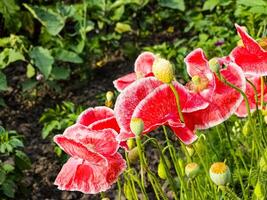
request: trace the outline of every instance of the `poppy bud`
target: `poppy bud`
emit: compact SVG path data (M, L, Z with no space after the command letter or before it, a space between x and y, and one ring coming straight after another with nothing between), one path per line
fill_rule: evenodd
M132 137L131 139L129 139L128 138L127 143L129 150L133 149L135 146L135 141Z
M193 148L190 146L186 146L186 149L190 157L192 157L193 156L195 152L194 148Z
M200 168L198 164L193 162L192 163L188 163L185 167L185 174L186 174L188 178L192 178L196 177L199 173L200 172Z
M129 151L128 156L129 160L131 163L135 163L138 159L139 158L138 149L139 148L135 147Z
M161 158L158 166L158 174L161 179L167 179L167 173L163 163L163 161ZM171 166L171 164L167 157L164 157L166 162L166 164L168 168L169 170Z
M212 72L217 73L219 73L220 68L220 64L218 58L211 58L213 59L209 60L209 66Z
M259 165L260 165L260 169L264 172L267 172L267 149L266 149L263 156L261 157Z
M229 167L223 162L215 162L217 163L213 163L209 171L211 180L217 185L220 186L226 185L225 184L230 182L231 175Z
M154 62L152 67L152 71L154 75L156 78L164 83L171 83L171 82L174 78L174 70L172 65L168 60L158 57L157 57Z
M114 95L112 91L108 91L106 94L106 100L108 101L112 101L114 97Z
M252 129L251 131L251 124L249 120L247 121L246 121L242 129L242 134L243 132L244 136L246 136L251 133Z
M258 181L254 189L254 194L257 198L258 199L264 199L265 195L264 197L264 193L262 185L260 181Z
M141 134L143 131L144 127L144 123L142 119L140 118L132 118L130 124L130 128L133 133L137 136Z

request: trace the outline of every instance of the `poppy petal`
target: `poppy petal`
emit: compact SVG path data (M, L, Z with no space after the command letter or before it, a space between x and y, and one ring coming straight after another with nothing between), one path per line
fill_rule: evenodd
M121 128L121 132L126 132L131 133L130 128L130 124L129 126L132 116L132 115L136 107L149 93L162 84L162 83L155 78L153 77L146 77L148 78L143 78L138 80L133 84L123 90L120 95L119 95L115 104L114 113L120 128Z
M135 71L136 73L145 77L145 75L150 74L152 71L152 66L156 56L153 53L149 52L142 52L137 58L134 65L135 67Z
M144 133L150 132L152 130L161 125L168 124L168 121L176 122L180 122L180 120L177 109L175 96L169 86L165 84L158 87L154 90L141 101L136 108L133 113L133 117L140 118L144 121ZM180 104L182 108L185 102L187 98L187 94L185 88L177 82L173 82L178 93L180 97Z
M115 131L119 133L120 131L120 129L117 122L115 117L113 117L115 116L111 117L101 120L95 122L89 125L88 128L92 130L100 130L108 128L114 129Z
M137 79L136 74L137 73L132 73L125 75L119 78L114 81L113 82L115 88L120 92L125 88L132 83Z
M256 75L267 75L267 53L252 37L248 35L249 34L238 25L236 25L237 30L241 38L244 45L244 47L237 47L231 52L230 57L231 59L241 67L245 74Z
M103 106L99 106L94 108L89 108L84 111L79 115L77 120L76 123L81 124L85 126L89 126L91 124L95 122L98 122L114 116L114 114L113 110L107 107Z
M242 95L234 89L230 87L223 83L216 77L216 88L212 97L205 100L209 101L209 106L205 109L200 110L190 113L185 113L183 116L197 126L195 128L204 129L212 127L221 123L230 117L236 110L241 103L243 99ZM246 81L243 73L240 67L232 63L226 68L221 70L221 74L225 79L244 91L246 86Z
M205 74L210 72L208 61L206 58L204 53L202 49L201 48L197 48L199 49L196 49L187 55L184 61L186 63L187 69L188 74L192 77L196 75Z

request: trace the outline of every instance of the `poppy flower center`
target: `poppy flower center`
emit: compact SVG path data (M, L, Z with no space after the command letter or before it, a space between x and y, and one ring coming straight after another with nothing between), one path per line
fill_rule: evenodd
M225 163L221 162L216 162L218 163L214 163L211 167L211 171L216 174L222 174L226 172L228 167L227 166Z
M191 90L195 92L200 92L207 88L209 83L208 77L207 79L205 76L201 76L195 75L194 77L193 75L191 82L188 83L188 87L190 91Z

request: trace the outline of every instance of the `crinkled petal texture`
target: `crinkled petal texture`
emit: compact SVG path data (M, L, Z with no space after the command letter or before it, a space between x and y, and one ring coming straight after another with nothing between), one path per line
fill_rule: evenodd
M179 117L178 110L175 97L172 91L169 86L164 84L158 87L154 90L141 101L135 109L132 117L141 118L144 122L144 133L150 132L156 128L161 125L169 125L177 136L186 144L189 144L193 142L197 139L196 135L193 132L194 126L190 122L190 120L186 121L185 120L185 124L181 122ZM180 98L180 104L182 108L183 108L187 100L188 95L186 90L183 86L176 82L173 82L174 86L178 93Z
M56 179L54 184L58 186L58 189L65 190L75 191L79 191L88 194L95 194L100 192L105 191L110 188L112 184L116 182L118 177L126 168L126 164L124 160L120 154L118 152L112 156L106 157L108 164L107 166L104 165L100 166L92 164L92 163L82 159L81 158L71 157L67 162L62 168Z
M113 82L115 88L120 92L126 88L128 86L139 78L142 77L148 77L153 76L152 70L152 66L156 56L153 53L149 52L142 52L137 58L134 65L134 71L136 72L128 74L119 78L114 81Z
M190 113L185 113L184 116L186 119L190 120L191 123L195 124L196 128L201 129L205 129L217 125L221 123L230 117L236 110L241 103L243 99L242 95L234 89L230 87L222 82L216 77L216 87L212 97L206 99L206 101L209 101L209 105L207 108ZM231 63L225 68L220 70L221 74L226 80L242 90L245 91L246 81L243 73L240 67L233 63Z
M259 76L267 75L267 51L266 51L250 36L248 34L243 28L236 24L236 28L242 40L244 46L243 47L239 46L237 47L231 52L230 57L233 61L241 67L245 74L254 75L261 75Z
M115 104L114 113L120 128L121 128L120 135L119 137L125 135L125 139L120 138L119 140L124 140L134 136L130 129L130 123L132 116L133 113L137 105L149 94L156 88L161 85L162 85L162 82L158 81L156 78L152 77L149 77L141 79L138 80L133 84L123 90L120 95L119 95ZM153 105L157 105L158 100L157 102L153 102Z
M246 86L246 91L245 93L247 97L249 102L250 110L252 111L256 110L256 106L257 106L255 96L256 95L253 86L249 83L247 81ZM261 78L258 76L247 76L246 78L250 80L253 85L254 85L257 92L257 97L259 101L258 104L258 106L260 106L261 90ZM246 117L248 114L246 106L244 99L237 109L235 113L238 117ZM264 93L266 94L267 90L267 88L264 84ZM264 97L264 101L265 100L267 96L265 95Z
M212 96L215 89L215 79L214 75L210 69L209 66L208 61L202 49L198 48L187 55L184 61L185 61L187 67L187 71L190 76L192 77L196 76L200 77L201 81L200 86L204 84L204 88L199 91L192 91L192 88L189 86L194 84L189 82L188 87L188 93L190 94L183 108L183 112L191 112L199 110L206 108L209 104L210 103L206 101L206 99L211 97Z
M153 63L156 57L153 53L149 52L142 52L137 58L135 62L135 67L134 69L136 73L142 73L138 75L140 75L144 76L148 74L152 73L152 69Z
M90 108L89 108L82 112L79 116L76 123L84 125L84 126L88 126L89 129L96 130L101 130L107 128L111 128L118 132L120 131L120 130L115 117L114 115L114 111L111 109L107 107L103 106L98 106L100 107Z
M71 156L78 157L88 161L95 164L103 164L103 159L105 162L104 156L111 155L115 154L119 147L118 141L117 143L116 138L117 133L112 129L105 129L96 131L88 129L87 127L80 124L76 124L66 129L63 135L58 135L54 137L54 141L68 154Z
M137 80L137 78L136 73L131 73L126 75L125 75L119 78L114 81L113 82L114 86L117 90L121 92L121 91L136 80Z

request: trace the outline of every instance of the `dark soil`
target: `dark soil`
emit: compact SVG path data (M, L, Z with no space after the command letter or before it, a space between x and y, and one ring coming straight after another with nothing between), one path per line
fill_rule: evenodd
M114 90L112 81L118 77L129 72L133 69L133 63L127 62L117 62L109 63L104 67L94 70L92 80L87 83L76 86L71 80L64 83L63 91L59 93L61 94L42 91L41 97L29 100L25 94L18 90L13 90L3 95L7 105L7 107L0 110L0 123L8 130L15 130L20 134L24 135L25 151L32 161L32 166L30 170L26 171L26 177L23 182L30 192L24 197L17 195L16 199L32 199L36 200L49 199L99 199L99 195L84 195L78 192L59 191L53 184L56 176L62 166L58 159L53 151L53 147L49 139L45 140L41 138L41 133L42 125L38 123L38 121L41 115L46 108L51 108L65 100L71 101L78 105L91 106L95 106L99 105L96 99L96 95L110 90ZM12 74L11 86L16 80L16 75L14 71Z

